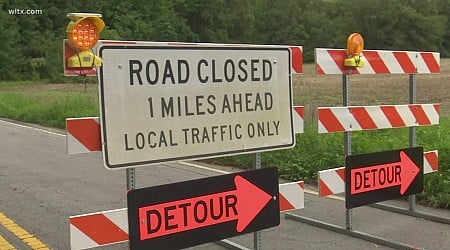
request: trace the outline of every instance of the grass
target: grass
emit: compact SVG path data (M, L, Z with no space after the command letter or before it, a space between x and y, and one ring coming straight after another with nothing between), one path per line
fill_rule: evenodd
M342 106L342 76L315 76L313 65L305 65L303 74L294 77L294 104L305 106L305 133L297 135L297 145L293 149L262 153L262 162L264 166L276 166L283 177L293 180L303 180L314 183L317 179L317 171L337 167L344 165L343 148L343 135L339 133L335 134L317 134L317 106ZM29 122L55 127L64 128L66 117L99 116L97 84L55 84L24 82L0 83L0 117ZM439 126L417 127L417 145L423 146L425 151L439 149L439 171L425 175L424 191L419 197L420 202L434 207L450 208L450 95L448 91L450 83L450 59L441 59L441 75L417 75L417 103L441 103L441 117ZM404 75L356 75L350 77L351 105L405 104L409 102L409 77ZM408 128L352 132L352 154L376 152L394 149L408 148ZM252 155L239 155L238 156L218 158L210 161L247 168L251 167Z
M29 83L21 84L8 84L0 83L0 90L0 117L28 122L35 123L47 126L65 128L65 119L69 117L92 116L99 116L99 107L97 94L92 91L86 92L81 88L77 91L70 90L62 88L58 90L57 88L50 89L40 88L33 88L35 91L24 91L23 88L28 88L33 87Z

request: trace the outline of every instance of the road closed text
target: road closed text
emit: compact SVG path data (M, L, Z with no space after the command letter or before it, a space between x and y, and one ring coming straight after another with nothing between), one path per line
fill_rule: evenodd
M182 59L174 60L169 60L159 61L154 59L150 59L146 61L134 60L129 60L129 85L142 85L146 84L151 85L164 84L168 84L205 83L258 82L267 82L272 80L274 62L267 59L242 59L238 60L228 59L220 62L214 59L202 59L193 62Z

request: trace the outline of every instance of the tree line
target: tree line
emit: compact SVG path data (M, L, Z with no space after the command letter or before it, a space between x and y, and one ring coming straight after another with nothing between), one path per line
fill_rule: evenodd
M314 48L345 48L347 35L357 31L364 36L367 49L409 50L420 51L436 51L441 53L441 57L450 57L450 0L259 0L120 0L98 1L68 0L0 0L0 80L43 80L62 81L62 41L66 36L65 29L69 21L65 14L73 12L86 12L101 13L106 24L100 39L158 41L205 42L267 44L288 44L304 46L304 60L311 63L314 59ZM27 15L14 10L42 10L42 13Z

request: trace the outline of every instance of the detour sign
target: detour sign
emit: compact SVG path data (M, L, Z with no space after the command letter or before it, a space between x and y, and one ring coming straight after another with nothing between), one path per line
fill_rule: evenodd
M278 189L278 176L275 168L265 169L245 172L159 186L142 189L132 190L128 193L128 208L130 249L179 249L234 236L243 233L247 233L278 225L280 221L279 212Z
M413 148L360 155L354 155L346 157L346 188L346 205L347 209L400 197L405 195L409 195L419 193L423 190L423 148L417 147Z

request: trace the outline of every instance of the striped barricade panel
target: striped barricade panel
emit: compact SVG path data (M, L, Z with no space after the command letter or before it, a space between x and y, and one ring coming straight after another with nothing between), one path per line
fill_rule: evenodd
M102 151L101 141L100 122L98 117L87 117L83 118L70 118L66 119L66 134L67 148L68 154L73 154L93 152Z
M100 212L70 217L70 235L71 249L73 250L86 249L129 241L128 228L128 215L127 208L122 209L111 210ZM298 182L292 182L279 185L280 208L280 212L284 212L296 209L300 209L304 208L304 184L303 180Z
M439 123L440 104L411 104L407 105L392 105L370 106L329 107L318 107L318 127L319 133L349 132L352 131L369 130L394 128L420 126L435 125Z
M102 151L101 132L100 125L100 121L99 117L86 117L82 118L70 118L66 119L67 149L68 154L74 154L96 152ZM295 133L304 133L304 106L293 106L293 125Z
M304 133L304 107L302 106L293 106L293 121L294 133L298 134L300 133Z
M292 210L301 209L305 208L304 207L304 184L303 180L298 182L294 182L282 184L279 185L280 212L284 212Z
M86 249L118 243L127 241L129 240L128 233L128 221L127 208L112 210L96 213L70 217L70 235L71 249L75 250L82 249Z
M319 195L320 196L325 196L342 193L345 192L345 167L341 167L339 168L329 169L327 170L319 171L318 175Z
M424 155L424 174L431 173L437 171L438 171L439 163L438 149L433 151L425 152Z
M440 54L435 52L394 51L382 50L364 50L362 59L365 63L364 67L358 68L350 68L344 67L344 61L347 57L346 50L342 49L315 48L315 55L317 74L346 74L350 73L355 74L421 74L440 73Z
M319 191L319 196L323 197L336 194L343 193L345 192L345 167L338 168L330 169L327 170L319 171L318 175ZM434 172L438 170L438 150L424 152L424 174L430 173Z
M291 61L292 73L295 74L299 74L303 73L303 50L302 46L290 46L289 48L291 52Z

